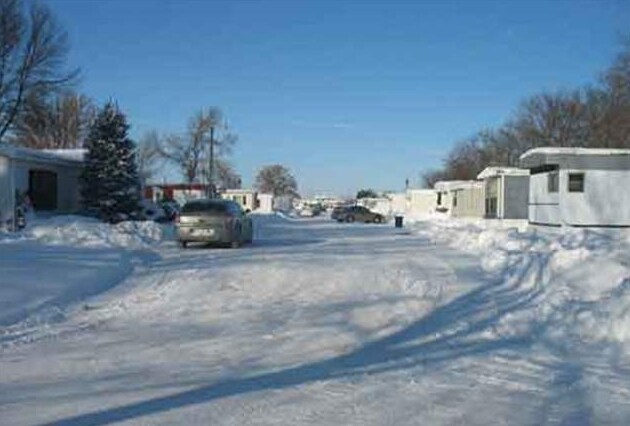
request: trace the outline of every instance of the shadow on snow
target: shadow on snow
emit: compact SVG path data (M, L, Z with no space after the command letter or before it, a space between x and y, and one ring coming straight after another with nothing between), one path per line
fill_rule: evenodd
M541 293L537 286L522 286L523 281L532 275L523 272L522 276L509 280L499 280L484 285L454 299L401 330L383 338L368 343L349 353L324 360L248 377L229 379L175 394L76 416L51 423L57 425L102 425L209 402L220 399L259 391L286 388L324 380L339 379L405 369L417 366L435 366L462 358L504 350L528 348L543 326L534 326L526 332L519 335L483 337L483 332L492 329L506 315L531 307ZM542 273L542 267L535 262L523 268L533 273L536 281Z

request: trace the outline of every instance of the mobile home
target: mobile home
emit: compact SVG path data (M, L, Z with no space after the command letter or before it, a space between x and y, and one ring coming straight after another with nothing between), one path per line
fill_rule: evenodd
M477 176L478 180L483 181L485 197L484 210L484 214L485 218L494 219L528 219L529 177L529 170L512 167L487 167Z
M436 210L437 194L435 190L431 189L408 189L406 192L406 211L411 216L427 216L433 214Z
M259 207L258 206L257 194L254 190L248 189L228 189L221 193L221 198L233 201L237 203L245 210L252 211Z
M80 209L80 197L79 180L83 164L84 150L71 150L45 151L5 145L0 147L0 228L13 228L16 210L20 201L27 201L36 212L47 212L70 213Z
M483 182L475 181L438 181L434 187L437 192L436 211L445 213L452 217L483 217L485 211L484 204L484 187Z
M535 224L553 226L618 227L630 227L630 150L624 149L558 148L536 148L526 152L520 157L521 166L530 170L528 217L530 223Z

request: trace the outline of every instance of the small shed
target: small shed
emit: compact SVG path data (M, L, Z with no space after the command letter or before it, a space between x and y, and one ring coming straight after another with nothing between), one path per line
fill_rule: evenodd
M433 186L437 192L436 211L446 213L452 217L483 217L485 212L485 206L484 187L483 182L477 181L439 181Z
M528 218L530 223L551 226L614 227L630 227L630 149L560 148L551 147L530 149L520 157L521 166L530 170Z
M491 219L528 219L529 177L529 170L512 167L487 167L477 176L478 180L483 181L484 187L485 198L484 217Z
M20 201L27 200L36 212L47 212L70 213L75 212L80 209L80 195L79 180L83 164L84 150L57 150L53 151L37 150L7 145L1 145L0 150L0 227L6 227L13 228L16 210Z

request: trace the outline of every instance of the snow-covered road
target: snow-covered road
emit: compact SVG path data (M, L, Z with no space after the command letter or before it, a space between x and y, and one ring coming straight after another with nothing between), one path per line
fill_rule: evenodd
M544 337L544 325L529 321L504 332L505 320L532 309L538 301L539 289L516 280L482 272L480 257L436 243L416 232L402 232L389 226L342 225L322 220L287 220L272 216L258 218L255 246L239 250L178 249L172 242L157 247L158 256L138 255L142 262L126 262L134 267L118 285L69 311L63 319L29 330L28 339L13 328L6 332L0 352L0 425L44 424L85 425L117 423L126 424L298 425L515 424L627 424L630 417L630 384L628 370L592 352L574 353Z

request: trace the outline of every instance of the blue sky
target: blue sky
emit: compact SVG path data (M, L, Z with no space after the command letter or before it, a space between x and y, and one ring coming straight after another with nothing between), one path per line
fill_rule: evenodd
M70 62L83 70L80 90L101 103L113 97L128 115L134 139L152 128L164 133L183 131L189 117L202 107L220 106L240 139L231 159L248 186L262 164L283 163L293 171L304 194L325 193L352 194L359 188L402 190L406 177L416 184L422 171L437 166L452 144L482 128L500 125L524 97L545 90L567 89L593 82L619 49L621 35L630 33L630 0L426 1L240 1L48 0L49 4L71 38Z

